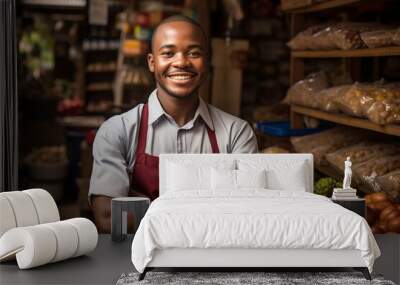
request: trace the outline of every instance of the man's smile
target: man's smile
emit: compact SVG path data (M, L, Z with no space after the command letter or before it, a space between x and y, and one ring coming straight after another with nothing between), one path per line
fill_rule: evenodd
M166 75L167 78L172 81L178 83L186 83L192 80L197 74L193 72L171 72Z

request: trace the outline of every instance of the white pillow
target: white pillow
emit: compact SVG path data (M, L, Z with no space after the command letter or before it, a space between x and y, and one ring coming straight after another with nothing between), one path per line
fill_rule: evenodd
M278 168L268 170L267 174L268 188L273 189L295 191L306 191L308 183L307 181L307 177L305 169L306 165L304 161L300 163L295 163L291 165L291 167L284 169L276 169Z
M308 178L308 172L307 165L306 161L299 161L277 160L272 163L268 163L264 161L242 161L238 160L238 169L252 171L250 170L266 169L267 182L267 186L266 188L274 190L302 191L306 191L311 183Z
M247 171L245 170L224 170L212 168L211 173L211 178L212 184L211 186L212 190L238 190L244 188L266 188L267 184L266 171L264 170Z
M211 170L212 166L217 169L235 169L235 161L222 161L212 165L200 164L196 165L188 163L184 163L168 162L167 167L167 171L168 175L167 180L167 191L174 191L197 190L211 190Z
M219 169L211 168L211 189L214 190L222 189L229 190L236 190L236 170L223 169Z
M236 170L237 180L236 178L237 184L237 188L267 188L267 171L264 169L260 170L251 171L245 170Z

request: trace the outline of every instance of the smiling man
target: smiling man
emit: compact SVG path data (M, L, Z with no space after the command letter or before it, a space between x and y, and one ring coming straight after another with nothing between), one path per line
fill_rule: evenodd
M148 56L148 67L155 77L157 88L150 95L147 103L139 105L127 112L110 118L100 128L94 141L93 152L94 161L89 193L97 226L100 232L110 232L110 206L112 197L135 195L147 196L152 200L158 197L158 155L162 153L253 153L258 151L256 138L253 131L248 123L205 103L198 95L198 90L207 75L209 59L208 41L202 28L198 23L184 16L173 16L160 23L154 32L152 40L152 51Z

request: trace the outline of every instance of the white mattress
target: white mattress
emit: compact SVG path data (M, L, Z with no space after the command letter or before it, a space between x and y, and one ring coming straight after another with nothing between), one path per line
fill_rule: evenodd
M281 249L335 249L360 250L363 260L371 272L374 261L380 254L379 249L367 223L362 217L332 202L327 198L307 192L258 189L249 189L224 194L219 197L204 195L200 197L197 191L173 192L164 194L153 202L141 223L132 243L132 261L137 271L142 272L152 259L156 249L180 248L228 248Z

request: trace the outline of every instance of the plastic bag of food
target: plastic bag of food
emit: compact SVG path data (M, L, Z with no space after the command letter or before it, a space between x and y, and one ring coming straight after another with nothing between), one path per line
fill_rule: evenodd
M376 179L375 177L384 175L396 169L400 169L400 154L395 155L391 154L387 154L378 158L370 160L357 164L353 164L353 176L357 182L363 185L368 188L372 191L375 191L377 187L376 188L375 184L380 185L376 183ZM374 177L374 179L370 179L370 177Z
M308 49L315 50L327 50L340 49L345 50L354 49L364 46L363 42L361 38L360 33L377 29L382 26L374 23L361 23L341 22L339 23L334 23L309 27L309 28L295 36L288 44L291 49L296 50L304 50Z
M388 84L376 89L370 96L370 100L365 106L365 116L370 120L375 123L383 125L384 124L400 123L400 86L397 82L393 84Z
M356 83L340 96L335 97L333 101L338 109L347 114L370 119L373 122L379 124L400 123L400 84L398 83L385 84L383 81L372 83Z
M382 176L380 176L376 178L376 182L380 187L383 190L388 194L389 194L394 201L399 202L400 202L400 169L396 169L396 170L390 172Z
M393 45L393 39L396 33L396 30L387 29L383 29L381 30L369 31L361 33L361 38L365 45L369 48L375 48L389 46Z
M299 33L288 42L287 45L293 50L304 50L313 49L313 42L315 39L314 34L328 26L330 26L327 24L323 24L325 25L317 25L309 27L305 30Z
M400 46L400 28L398 29L397 29L393 36L393 37L392 41L394 45L396 45Z
M331 152L335 151L348 145L355 144L361 140L365 140L370 139L371 135L368 131L364 130L345 127L338 127L315 134L299 137L292 137L291 141L296 151L302 153L312 153L314 156L314 162L318 165L328 165L325 159L325 155Z
M337 49L341 49L345 50L359 48L362 44L357 25L354 23L338 23L321 30L314 34L316 41L316 48L324 50Z
M378 158L386 155L399 153L400 148L400 144L395 143L383 142L373 142L369 141L360 143L340 149L334 152L330 153L326 155L326 159L330 166L338 170L339 172L343 172L344 168L344 162L347 157L351 157L351 160L354 165Z
M341 110L340 109L336 102L340 99L338 98L344 95L351 87L351 85L343 85L341 86L337 86L325 89L321 91L315 96L317 107L322 110L329 112L338 112Z
M379 95L378 91L382 86L382 82L370 83L360 83L356 82L349 88L340 96L334 98L334 102L341 111L345 113L353 116L364 117L366 116L366 112L371 106L375 102L375 97Z
M324 89L329 87L329 83L325 72L316 72L318 73L313 73L309 75L304 79L299 81L292 86L288 91L286 98L284 100L285 103L296 104L310 107L317 108L316 96L318 92Z

